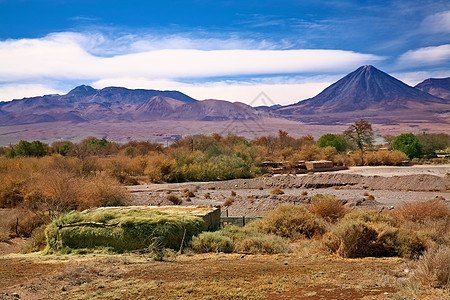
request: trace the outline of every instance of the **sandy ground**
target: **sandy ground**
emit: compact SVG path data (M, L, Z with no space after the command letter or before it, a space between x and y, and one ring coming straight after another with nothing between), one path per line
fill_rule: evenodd
M336 172L336 173L353 174L357 174L367 176L381 176L386 177L399 176L421 174L425 174L438 176L443 177L450 173L450 163L445 165L422 165L410 166L392 167L388 166L358 167L350 167L349 170L345 170Z

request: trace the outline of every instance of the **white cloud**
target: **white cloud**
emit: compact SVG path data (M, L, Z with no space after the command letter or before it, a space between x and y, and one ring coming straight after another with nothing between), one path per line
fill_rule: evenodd
M445 11L443 12L437 13L432 15L425 18L421 25L420 31L424 33L450 33L450 11Z
M169 90L177 90L197 99L218 99L232 101L237 101L249 104L253 106L280 104L284 105L294 103L316 95L332 83L337 78L317 77L313 77L306 80L303 79L299 80L291 79L286 81L278 77L273 78L265 78L248 81L223 81L199 83L186 83L169 80L148 80L144 78L115 78L103 79L93 83L94 88L103 88L109 86L125 86L129 88L139 88ZM256 98L261 92L265 93L269 99Z
M382 60L383 58L375 55L358 53L350 51L334 50L253 50L244 49L222 50L172 49L162 49L105 57L97 56L88 52L103 42L104 37L100 35L83 35L75 33L65 33L63 34L52 34L40 39L7 40L0 42L0 81L23 80L33 78L41 78L79 80L97 80L114 77L118 74L125 77L141 77L149 79L166 78L198 78L205 77L314 72L348 70L357 66Z
M64 94L64 92L42 84L5 84L0 86L0 101L7 101L15 99L20 99L26 97L30 97L49 94Z
M440 46L420 48L415 50L408 51L400 56L398 61L399 65L404 67L417 66L436 65L450 61L450 44L440 45Z

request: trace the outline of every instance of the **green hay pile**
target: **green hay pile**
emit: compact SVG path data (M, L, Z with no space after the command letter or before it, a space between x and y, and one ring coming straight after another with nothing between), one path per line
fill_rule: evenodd
M186 245L191 240L192 236L197 235L203 231L204 221L198 217L186 214L178 214L153 211L130 210L126 211L105 210L91 213L82 213L74 211L60 217L47 226L46 233L47 244L46 253L70 253L76 250L85 252L102 251L121 253L128 251L147 249L156 239L163 247L178 250L182 244Z

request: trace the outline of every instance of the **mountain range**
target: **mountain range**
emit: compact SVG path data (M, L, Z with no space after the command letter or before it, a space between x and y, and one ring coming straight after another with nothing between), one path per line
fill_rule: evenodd
M11 128L20 125L48 124L63 121L66 127L75 124L89 124L95 122L124 123L170 121L195 121L212 123L225 121L254 122L265 120L281 119L309 124L331 125L336 124L348 124L359 118L365 118L376 124L425 123L441 123L448 127L450 123L450 78L436 79L428 79L412 87L372 66L362 66L331 85L316 96L287 106L253 107L243 103L212 99L199 101L178 91L165 91L109 87L97 89L84 85L78 86L65 95L56 94L27 98L0 103L0 128L5 127Z

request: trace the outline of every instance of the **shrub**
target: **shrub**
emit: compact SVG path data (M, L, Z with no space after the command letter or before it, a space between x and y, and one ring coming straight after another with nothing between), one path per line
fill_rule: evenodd
M308 193L307 191L302 191L301 195L305 196L309 194Z
M350 221L342 222L331 231L324 236L323 243L332 253L336 253L343 257L350 258L370 256L370 244L377 236L377 232L368 226L365 222L358 220L352 220Z
M395 221L393 217L387 214L382 214L375 210L366 210L360 209L362 210L354 210L350 213L346 214L342 220L342 222L347 221L354 220L358 220L363 222L380 223L385 223L390 225L394 225Z
M450 248L447 246L441 246L427 250L416 264L416 269L414 274L414 278L427 287L431 287L450 288Z
M88 207L94 207L117 206L125 206L129 204L130 200L130 196L129 192L125 188L121 186L113 179L105 175L97 176L89 181L90 183L84 182L85 192L85 197Z
M235 251L255 254L260 253L272 254L289 252L290 248L288 242L284 239L276 235L258 232L255 223L259 222L254 221L243 227L239 227L231 225L226 227L220 231L222 235L229 237L235 244Z
M283 192L282 190L278 188L275 188L271 190L270 193L270 194L275 195L280 195L284 194L284 190Z
M308 208L309 211L318 216L330 222L335 222L341 218L347 213L349 212L349 209L344 206L341 201L336 200L334 196L324 195L318 194L312 197L311 204Z
M236 192L235 191L231 191L230 195L231 197L235 197L236 196Z
M45 230L47 226L48 225L41 225L41 226L33 230L31 236L22 247L20 252L27 253L35 252L37 251L41 251L45 249L47 243L46 242Z
M216 252L222 252L229 253L233 252L235 246L233 241L229 237L225 236L220 232L204 232L197 236L193 237L190 245L193 250L199 253Z
M237 248L239 252L247 252L253 254L273 254L290 252L290 248L288 244L285 240L278 236L272 235L257 235L253 236L243 239L239 244L238 242Z
M230 197L224 202L223 206L229 206L234 202L234 198Z
M69 251L76 249L86 249L90 251L105 249L119 253L127 251L148 249L157 237L161 242L163 247L178 250L183 242L188 243L194 235L198 234L203 230L204 222L201 218L184 214L174 214L155 211L133 210L106 210L88 213L71 212L53 221L46 229L47 245L46 249L49 253Z
M185 188L182 192L182 196L187 198L191 197L195 197L195 193L196 191L195 189L191 189Z
M304 207L290 204L284 204L278 206L275 210L271 211L260 220L252 225L250 226L255 226L258 231L277 235L286 238L295 239L300 236L304 236L309 238L317 234L323 234L325 230L324 224L315 216Z
M369 194L366 199L370 201L374 201L375 199L375 197L374 196Z
M408 258L417 258L425 249L425 243L415 231L394 227L384 220L370 217L366 213L364 217L360 215L356 218L347 218L348 214L343 219L340 223L324 236L323 243L332 253L336 253L340 256L350 258L372 256L398 256ZM378 222L367 221L369 218Z
M206 199L210 199L211 198L211 194L208 192L204 194L204 198Z
M443 202L436 199L420 202L404 203L399 207L392 212L392 214L398 221L402 222L409 221L419 223L423 223L428 220L446 220L450 221L450 207Z
M170 195L167 197L167 201L168 199L172 204L176 205L180 205L182 204L182 200L178 197L174 195Z
M419 140L414 134L410 133L406 134L402 134L398 136L393 140L392 145L395 150L399 150L406 154L410 159L414 158L418 158L422 156L422 146Z

